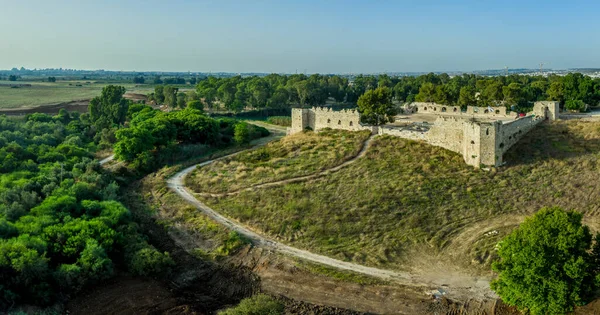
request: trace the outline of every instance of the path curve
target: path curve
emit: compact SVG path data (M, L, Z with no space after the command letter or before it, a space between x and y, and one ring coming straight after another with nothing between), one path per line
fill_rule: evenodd
M355 162L359 159L365 156L370 146L373 139L376 135L371 135L368 139L364 141L361 150L352 158L334 167L327 169L315 174L308 175L290 178L276 181L253 185L233 191L224 193L212 193L194 192L195 195L209 197L220 197L236 195L244 191L250 191L256 189L277 186L285 184L300 182L318 178L328 175L341 169ZM209 163L198 166L203 166L214 162L214 160L210 161Z
M195 169L210 164L216 160L210 160L187 168L179 172L167 180L167 186L173 190L188 202L194 206L212 219L223 225L229 229L238 232L251 240L254 245L273 250L278 252L310 261L337 268L356 272L387 280L412 280L410 274L406 273L380 269L356 264L335 259L286 245L271 239L255 232L243 225L218 213L194 197L193 193L188 190L184 185L184 178ZM220 158L224 158L234 155L232 154Z
M99 162L100 165L103 165L113 160L114 160L115 157L114 154L109 156L108 157L101 160Z
M392 281L404 285L409 285L423 287L425 294L432 294L431 287L439 287L434 292L441 292L449 288L449 282L454 297L465 299L470 298L496 298L494 294L490 291L488 279L476 277L467 276L454 282L437 275L431 277L415 276L408 272L394 271L365 266L336 259L297 248L284 244L258 233L237 221L223 216L196 198L193 192L186 188L184 182L185 177L199 167L205 166L218 160L227 158L245 151L241 151L194 165L186 168L167 179L167 186L189 203L215 221L233 231L237 232L251 240L255 246L271 250L279 253L335 268L359 273L388 281ZM362 149L352 162L365 155L372 137L366 141ZM351 163L351 160L337 166L337 170ZM268 185L281 184L282 181L262 184L264 188ZM323 172L331 172L333 168ZM283 180L290 181L294 179ZM267 142L260 145L265 145Z

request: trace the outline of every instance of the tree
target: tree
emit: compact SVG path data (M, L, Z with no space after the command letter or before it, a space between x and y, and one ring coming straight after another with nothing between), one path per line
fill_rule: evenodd
M154 98L157 104L163 104L165 100L164 90L164 86L160 85L159 86L155 86L154 91Z
M15 81L17 80L17 76L15 75L9 75L8 80L11 81Z
M164 103L168 106L174 109L177 105L177 98L178 88L171 86L165 86L163 91L164 95Z
M542 209L532 217L530 217L500 243L498 253L500 260L494 263L492 267L499 274L497 279L492 282L491 287L507 304L515 306L524 311L528 310L532 314L564 314L572 311L575 305L582 305L593 291L594 267L590 251L593 239L588 228L581 223L582 214L572 211L566 211L555 207Z
M580 112L585 110L586 106L586 105L583 101L579 100L567 100L565 103L565 109L566 109L570 111Z
M245 144L250 142L250 138L251 138L249 127L247 123L243 122L239 122L235 125L234 134L234 139L236 143L241 144Z
M187 104L187 108L195 109L198 110L202 111L204 106L203 105L201 101L197 100L192 100L194 101L189 101Z
M130 101L123 98L125 92L125 88L121 86L109 85L104 87L99 97L95 97L90 101L89 110L91 121L100 129L111 127L114 124L122 125L125 121Z
M435 86L433 83L427 82L422 84L419 90L419 92L416 96L415 99L420 102L432 102L434 101L435 93Z
M522 93L522 89L520 84L518 83L513 83L515 82L511 83L507 86L502 87L503 95L506 102L508 106L512 105L516 105L520 103L521 103Z
M155 76L154 80L153 81L154 84L162 84L163 82L163 81L160 76Z
M556 80L551 83L546 93L548 95L548 99L554 101L559 101L559 102L563 103L565 98L564 95L564 90L563 83L560 81Z
M145 82L145 78L142 76L137 76L133 78L133 83L138 84L144 84Z
M465 86L460 89L458 103L462 108L466 108L468 106L472 106L476 105L475 90L472 86Z
M53 76L49 77L48 77L47 81L50 82L56 82L56 77L51 77Z
M396 111L392 103L392 90L386 87L382 87L374 90L369 90L358 99L358 110L361 114L361 122L374 125L381 125L394 120L394 115L396 115Z

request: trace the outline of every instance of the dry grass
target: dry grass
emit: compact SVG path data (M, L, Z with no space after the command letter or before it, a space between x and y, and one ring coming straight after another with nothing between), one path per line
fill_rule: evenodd
M186 185L197 192L221 193L240 189L263 183L313 174L340 164L358 154L363 144L370 134L368 131L356 132L337 130L324 130L317 133L311 132L299 133L269 144L264 147L237 155L214 163L199 169L186 178Z
M504 158L511 164L488 172L475 169L466 165L459 154L422 143L386 136L375 138L366 156L355 163L329 176L308 182L289 184L279 187L242 192L236 196L204 199L208 204L223 213L257 228L274 237L303 248L367 265L400 268L407 263L416 252L434 256L449 250L460 251L455 257L467 264L475 264L475 268L486 269L493 258L493 248L499 239L514 227L522 216L530 214L545 206L557 205L569 209L575 209L592 218L599 214L600 202L598 174L600 170L600 123L587 123L570 121L540 126L526 136ZM306 159L314 170L319 159L311 159L322 150L331 155L330 147L321 145L307 155L295 156L294 165L303 165ZM269 172L261 171L261 181L271 181L279 178L273 167ZM302 148L301 141L312 141L311 136L304 136L291 142ZM214 175L223 172L219 167L231 165L225 162L211 169ZM493 230L499 233L485 235ZM286 163L283 158L276 163Z

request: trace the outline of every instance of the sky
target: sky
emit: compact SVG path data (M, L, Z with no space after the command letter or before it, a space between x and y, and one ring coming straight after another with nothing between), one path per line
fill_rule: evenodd
M600 67L600 1L558 0L533 1L527 0L419 0L371 1L335 0L217 0L213 1L189 0L101 0L0 0L0 70L14 67L94 69L138 71L246 72L283 73L369 73L392 72L466 71L509 68L536 68L543 62L545 68L562 69L580 67Z

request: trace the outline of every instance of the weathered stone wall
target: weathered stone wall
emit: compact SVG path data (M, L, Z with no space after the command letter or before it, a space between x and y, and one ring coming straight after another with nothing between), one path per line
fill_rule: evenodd
M445 106L432 103L415 103L415 111L421 113L425 112L440 113L434 124L429 127L425 126L397 127L386 126L378 127L360 125L360 114L354 110L335 111L328 108L292 109L292 126L288 130L288 134L301 131L308 127L316 131L324 128L341 129L353 131L364 130L369 130L373 133L390 135L412 140L423 141L462 154L466 163L475 167L486 166L498 166L502 164L502 155L516 143L528 132L547 118L556 119L558 114L558 102L535 102L533 111L525 117L507 121L486 119L482 121L475 120L478 113L470 106L466 113L460 113L460 108L451 106ZM511 112L507 113L505 107L498 107L496 112L488 112L486 108L475 108L486 112L481 114L487 118L512 116L516 117L516 113ZM455 113L455 108L459 114L444 115L443 113Z
M423 141L427 142L426 135L428 131L422 131L412 130L408 128L398 127L393 127L383 126L378 128L378 135L389 135L407 139L419 141Z
M455 152L463 154L463 149L464 131L465 125L469 121L455 117L438 117L433 125L427 134L427 142L433 145L442 147Z
M511 111L507 111L505 106L492 107L492 112L487 107L467 106L466 112L461 111L460 106L443 105L431 102L414 102L404 107L405 112L410 113L430 114L434 115L455 116L468 116L478 118L499 118L516 117L516 113Z
M288 130L288 134L291 134L302 131L308 127L315 131L326 128L349 130L350 131L368 130L372 132L377 128L373 126L360 125L360 115L357 110L347 109L336 111L329 108L316 108L314 107L310 109L292 109L292 125Z

